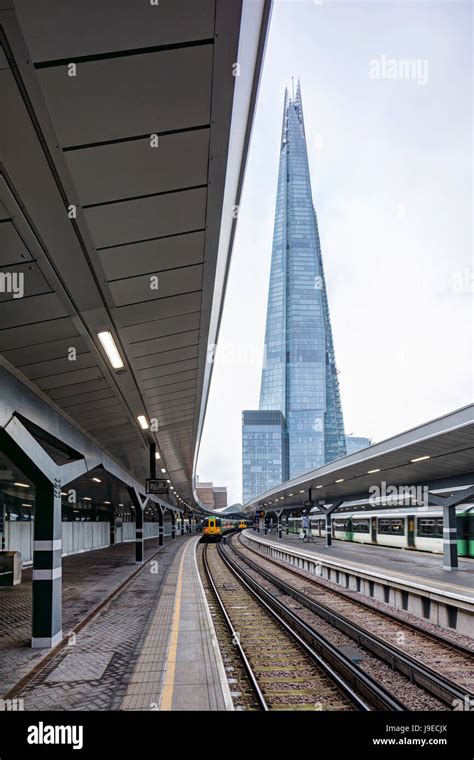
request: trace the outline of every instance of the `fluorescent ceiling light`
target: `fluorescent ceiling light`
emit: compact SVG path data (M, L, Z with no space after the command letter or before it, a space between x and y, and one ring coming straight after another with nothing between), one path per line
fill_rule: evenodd
M92 501L92 498L90 497L83 497L83 500Z
M373 474L379 472L380 472L380 468L375 468L377 469L373 469L367 472L367 474Z
M339 483L344 481L344 478L340 478L341 479L337 479L335 482L335 483Z
M101 483L102 482L100 478L96 477L92 477L92 480L98 483Z
M113 336L110 331L104 331L97 333L99 339L113 369L120 369L124 367L124 363L118 350Z
M30 486L29 484L25 484L20 482L14 482L13 485L18 487L25 488L30 488Z
M318 487L318 489L323 487L322 483L321 485L316 486L317 489Z
M29 508L33 505L24 503L20 505L23 507L27 507Z
M156 460L158 460L162 457L160 457L160 453L158 452L156 452L155 455Z
M430 455L426 455L424 456L418 457L411 460L412 463L414 463L425 460L430 458Z
M161 473L164 473L162 474L166 473L166 469L165 468L161 468Z
M137 418L138 421L141 427L141 428L145 430L149 428L149 426L146 417L143 415L139 415Z
M105 506L106 505L110 505L112 503L109 501L104 501Z

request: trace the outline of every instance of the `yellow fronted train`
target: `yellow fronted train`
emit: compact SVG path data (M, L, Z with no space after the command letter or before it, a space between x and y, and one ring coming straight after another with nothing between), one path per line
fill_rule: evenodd
M247 527L247 522L244 520L234 520L222 517L212 516L208 516L202 521L201 528L203 535L202 541L207 542L216 542L221 540L224 534L237 529L243 529Z

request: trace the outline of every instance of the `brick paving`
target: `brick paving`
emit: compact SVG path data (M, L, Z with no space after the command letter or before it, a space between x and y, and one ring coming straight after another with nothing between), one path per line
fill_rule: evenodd
M87 707L89 685L98 682L93 680L85 683L79 680L73 684L63 679L46 681L49 675L63 658L75 655L69 662L71 674L82 669L78 666L77 653L82 652L81 644L85 646L84 652L96 652L92 645L91 630L97 627L98 643L97 653L114 654L113 662L105 665L108 680L117 685L129 666L134 644L143 630L147 617L161 586L164 575L179 545L190 536L166 541L164 549L158 556L158 574L146 570L137 576L119 595L120 603L110 602L77 636L76 642L62 649L21 694L25 699L25 709L106 709L114 695L102 698L97 694L91 707ZM128 543L63 558L63 631L65 635L88 613L136 570L134 543ZM25 570L20 586L0 588L0 697L35 666L47 650L34 650L30 647L32 594L31 581L31 570ZM96 663L92 660L84 659L84 670L89 675L100 674L100 663L106 660L99 657ZM159 548L157 538L145 541L145 559L149 559ZM85 700L85 705L72 707L78 700L81 704ZM115 648L123 646L123 652L115 652ZM38 684L42 684L36 700Z

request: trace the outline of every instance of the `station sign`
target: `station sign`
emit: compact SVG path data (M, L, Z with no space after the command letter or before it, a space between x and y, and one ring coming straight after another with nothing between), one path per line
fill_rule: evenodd
M153 479L149 478L151 479L146 479L146 494L163 495L167 495L169 491L167 481L164 479Z

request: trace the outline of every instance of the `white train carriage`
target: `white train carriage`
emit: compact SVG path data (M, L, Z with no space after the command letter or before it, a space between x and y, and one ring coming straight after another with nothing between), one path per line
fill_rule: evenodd
M438 553L443 553L443 513L441 507L418 507L413 506L394 508L340 512L333 513L331 522L332 526L332 535L334 539L358 543L384 546ZM456 508L459 556L467 556L474 557L474 504L464 504ZM325 517L319 514L310 516L310 535L326 538ZM295 531L300 530L302 523L301 518L291 518Z
M350 519L352 538L354 542L413 549L430 552L443 553L443 513L441 508L437 507L406 508L350 513L346 513ZM474 505L463 505L456 508L458 533L458 548L460 555L469 556L469 537L466 532L471 530L472 520L467 517L474 509Z

